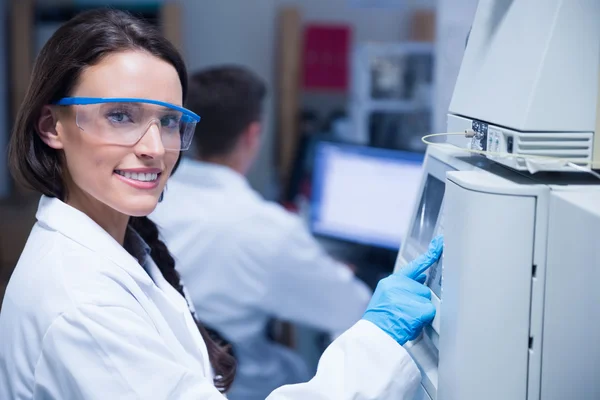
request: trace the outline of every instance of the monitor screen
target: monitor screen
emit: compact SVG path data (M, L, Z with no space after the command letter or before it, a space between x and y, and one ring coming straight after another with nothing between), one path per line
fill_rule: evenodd
M422 173L423 154L326 142L319 142L316 147L311 208L311 226L315 234L386 248L397 250L409 225L414 203L418 195Z
M432 239L440 211L445 190L445 183L429 174L426 179L417 211L410 235L411 243L415 240L420 250L424 251L428 248L429 244Z

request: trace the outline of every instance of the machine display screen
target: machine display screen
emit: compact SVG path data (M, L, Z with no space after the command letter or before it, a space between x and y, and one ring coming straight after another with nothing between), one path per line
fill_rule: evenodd
M443 254L439 261L434 264L434 265L430 267L426 284L436 295L440 300L442 297L442 280L443 258Z
M429 244L432 239L441 207L445 190L445 183L431 175L428 174L424 187L415 219L410 236L415 241L423 252L428 248Z
M439 221L445 189L445 183L429 174L426 179L416 216L411 233L411 238L417 245L421 252L425 252L432 238L436 235L443 233L442 221ZM442 276L442 266L443 260L441 259L429 268L426 284L441 300Z

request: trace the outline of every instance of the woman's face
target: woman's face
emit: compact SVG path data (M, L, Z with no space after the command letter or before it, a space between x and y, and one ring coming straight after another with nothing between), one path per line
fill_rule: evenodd
M179 155L178 150L165 150L157 123L150 124L141 139L133 145L114 144L102 139L102 133L85 131L78 127L76 121L77 106L65 107L56 107L53 112L55 123L55 133L52 140L45 140L47 144L64 152L67 174L66 181L68 193L67 203L87 213L95 219L115 218L114 211L125 216L146 216L153 211ZM103 58L101 62L84 70L69 97L137 98L156 100L177 105L182 105L182 88L178 73L172 65L143 51L128 51L113 54ZM118 118L117 122L122 121L123 115L110 114L110 118Z

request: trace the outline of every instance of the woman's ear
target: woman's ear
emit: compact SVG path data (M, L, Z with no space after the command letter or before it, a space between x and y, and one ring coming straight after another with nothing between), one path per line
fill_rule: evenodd
M56 114L49 105L43 106L43 108L37 123L37 133L45 144L54 149L62 149L63 147L62 138L57 129L58 121Z

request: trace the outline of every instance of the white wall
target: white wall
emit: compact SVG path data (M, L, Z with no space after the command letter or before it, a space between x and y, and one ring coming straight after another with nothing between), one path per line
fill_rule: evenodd
M434 121L433 126L434 132L441 133L447 131L447 113L465 49L465 42L473 20L478 0L438 0L438 8L436 24L436 41L435 90Z
M276 18L276 0L181 0L183 11L183 37L184 53L190 72L196 69L222 63L238 63L250 68L267 81L271 95L274 91L274 70L275 64L274 53ZM250 182L254 188L267 195L271 195L274 176L274 152L273 105L272 96L269 97L265 105L265 125L263 145L260 155L249 175Z

